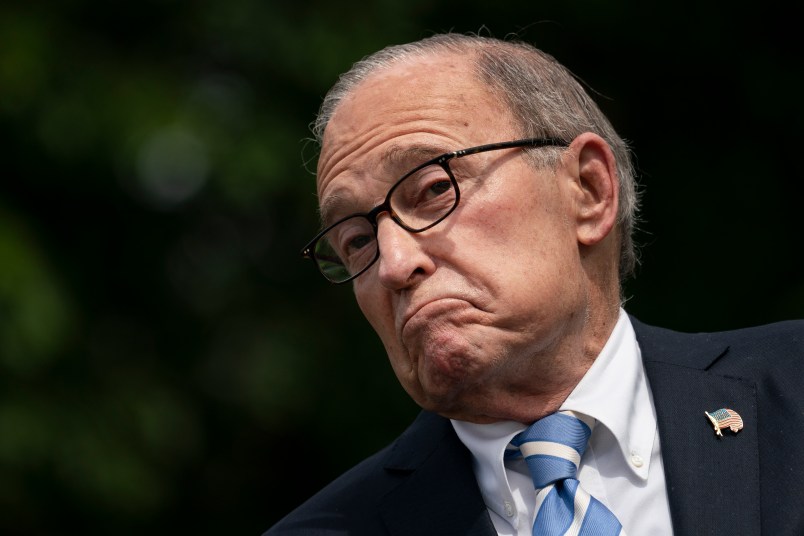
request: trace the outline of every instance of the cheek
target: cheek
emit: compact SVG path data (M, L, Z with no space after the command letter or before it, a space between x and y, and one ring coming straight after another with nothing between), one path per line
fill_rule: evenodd
M472 273L482 273L486 284L493 288L497 296L503 296L515 308L528 300L549 301L561 299L561 289L566 286L567 281L578 276L578 249L573 231L564 214L558 211L548 212L543 204L533 202L534 192L529 192L527 197L502 203L491 203L476 207L472 218L461 221L467 223L463 229L463 242L471 245L471 259L465 258L462 266L472 266Z
M489 204L477 208L471 218L463 219L462 240L464 245L470 246L478 261L496 271L533 273L534 265L544 268L543 264L547 258L554 262L559 258L556 254L566 247L568 235L567 226L548 217L539 207L527 202L502 205Z
M466 213L460 224L465 225L480 239L504 246L513 251L523 239L531 238L543 228L552 215L545 212L545 204L536 201L540 199L545 200L547 192L538 191L537 177L512 172L496 179L472 195L465 207Z
M385 349L388 358L393 369L403 386L413 397L413 392L408 389L413 385L410 378L415 376L410 357L401 344L396 332L392 305L389 298L382 293L372 292L361 292L356 289L355 294L361 311L379 337Z
M354 291L358 305L365 317L387 347L394 339L394 317L392 305L387 296L382 293L376 292L376 288L379 286L377 282L372 283L365 281L369 279L368 274L364 274L362 282L360 279L356 280Z

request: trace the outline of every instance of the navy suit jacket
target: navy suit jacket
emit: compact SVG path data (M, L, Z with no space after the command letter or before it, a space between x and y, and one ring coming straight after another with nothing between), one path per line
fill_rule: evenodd
M794 321L729 332L686 334L645 325L632 318L654 399L673 526L676 535L804 535L804 360L804 321ZM458 439L448 419L423 411L410 427L389 446L348 471L269 530L265 536L294 535L465 535L492 536L496 534L474 477L470 453ZM728 407L741 413L745 428L737 434L727 431L718 439L704 412Z

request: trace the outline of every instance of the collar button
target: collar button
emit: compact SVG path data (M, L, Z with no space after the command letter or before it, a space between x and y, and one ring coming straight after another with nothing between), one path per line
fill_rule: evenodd
M513 506L510 501L504 501L504 507L506 516L511 517L513 517L515 513Z

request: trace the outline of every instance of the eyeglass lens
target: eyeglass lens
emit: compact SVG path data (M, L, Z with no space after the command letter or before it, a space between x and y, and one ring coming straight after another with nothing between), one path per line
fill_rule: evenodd
M413 172L399 181L387 195L392 218L405 229L411 232L419 232L433 225L448 215L455 207L458 197L454 181L447 172L446 165L433 164ZM332 282L342 282L363 271L376 260L378 253L375 215L355 215L340 222L327 231L318 241L315 246L314 255L322 274Z

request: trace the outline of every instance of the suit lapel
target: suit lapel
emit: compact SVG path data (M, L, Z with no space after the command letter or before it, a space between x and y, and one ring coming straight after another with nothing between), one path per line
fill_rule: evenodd
M691 534L732 535L737 526L740 533L760 534L757 402L754 384L740 379L715 374L706 370L729 349L705 335L685 335L642 325L632 319L641 349L658 419L660 443L675 534ZM704 412L728 407L739 412L744 422L744 429L736 434L724 429L722 438L717 437Z
M415 424L400 439L385 465L387 471L408 474L404 481L383 499L381 505L381 513L390 535L416 534L421 536L458 534L462 535L489 536L496 534L474 477L470 454L457 437L447 419L428 413L422 413Z

